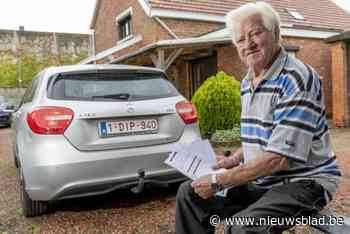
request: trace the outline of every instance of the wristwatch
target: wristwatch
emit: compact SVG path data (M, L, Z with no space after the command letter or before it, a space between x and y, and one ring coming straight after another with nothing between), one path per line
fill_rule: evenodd
M215 174L212 174L212 179L211 186L214 193L215 193L219 192L223 190L223 186L219 184L217 178L217 174L213 173Z

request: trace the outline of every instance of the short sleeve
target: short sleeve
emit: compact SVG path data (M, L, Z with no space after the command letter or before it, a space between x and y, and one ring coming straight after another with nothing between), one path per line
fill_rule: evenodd
M272 134L265 149L266 151L276 153L287 157L290 159L301 162L306 162L310 153L313 139L317 126L319 120L322 113L322 109L320 104L314 94L309 92L303 92L299 91L289 96L282 97L274 109L273 118L273 129Z

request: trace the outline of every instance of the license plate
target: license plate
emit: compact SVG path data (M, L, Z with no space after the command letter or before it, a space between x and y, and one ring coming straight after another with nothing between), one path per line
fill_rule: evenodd
M158 122L156 119L144 119L140 120L134 120L112 121L102 121L99 123L100 135L103 137L105 137L113 135L121 135L142 134L140 133L147 134L155 133L157 132L159 127Z

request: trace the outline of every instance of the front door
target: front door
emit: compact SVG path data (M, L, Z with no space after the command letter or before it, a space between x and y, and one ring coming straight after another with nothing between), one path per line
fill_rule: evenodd
M194 60L191 63L191 80L190 95L192 99L192 97L197 89L200 87L207 78L216 74L217 72L217 56L215 52L212 56L201 58Z

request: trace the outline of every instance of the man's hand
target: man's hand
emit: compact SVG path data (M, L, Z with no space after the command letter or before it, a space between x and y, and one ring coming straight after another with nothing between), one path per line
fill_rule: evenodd
M240 161L238 157L236 157L233 155L229 157L228 157L221 155L217 155L216 157L217 161L217 165L213 166L213 169L219 169L221 168L230 169L234 167L239 165Z
M239 165L242 160L243 162L243 151L241 147L235 151L234 154L228 157L221 155L217 155L216 157L217 161L217 165L214 166L213 169L219 169L221 168L230 169Z
M213 192L211 183L212 183L211 175L207 175L193 181L191 184L191 185L194 189L195 193L197 193L201 198L206 199L207 199L214 196L214 192Z

